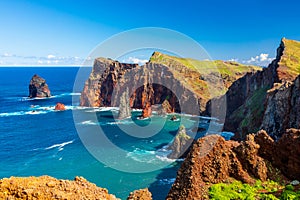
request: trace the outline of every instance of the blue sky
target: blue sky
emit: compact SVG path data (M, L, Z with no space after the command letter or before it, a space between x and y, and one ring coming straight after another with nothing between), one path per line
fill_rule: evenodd
M220 59L225 60L236 59L240 62L246 62L259 64L269 62L275 55L276 49L282 37L300 40L300 16L299 11L300 3L296 1L269 1L263 0L241 1L219 0L203 1L199 0L183 1L174 0L146 1L137 0L121 1L86 0L82 1L60 0L0 0L0 23L1 27L0 36L0 65L29 64L71 65L81 63L97 45L113 35L130 29L144 27L161 27L178 31L191 37L204 47L212 59Z

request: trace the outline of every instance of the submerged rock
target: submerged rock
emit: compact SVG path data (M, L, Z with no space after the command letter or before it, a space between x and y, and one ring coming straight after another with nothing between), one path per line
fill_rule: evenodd
M66 110L65 105L61 103L57 103L55 107L55 110L59 111L63 111Z
M31 98L40 97L38 98L50 97L51 95L49 88L45 80L36 74L32 77L32 78L29 85L29 97Z

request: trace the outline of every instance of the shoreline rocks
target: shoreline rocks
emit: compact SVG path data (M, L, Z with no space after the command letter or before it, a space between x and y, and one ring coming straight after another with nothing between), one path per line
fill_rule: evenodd
M29 98L37 98L35 97L42 98L51 97L51 93L48 86L46 82L43 78L36 74L35 74L30 81L29 88Z

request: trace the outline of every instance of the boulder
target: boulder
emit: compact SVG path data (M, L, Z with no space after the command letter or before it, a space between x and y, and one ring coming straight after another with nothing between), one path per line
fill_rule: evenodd
M55 107L55 110L59 111L63 111L66 110L65 105L61 103L57 103Z
M46 79L44 79L36 74L35 74L30 81L29 88L29 97L32 98L37 98L35 97L41 98L50 97L51 95L49 88L45 80Z
M150 191L149 192L148 188L143 189L137 190L136 190L130 193L127 199L128 200L152 200L152 195Z

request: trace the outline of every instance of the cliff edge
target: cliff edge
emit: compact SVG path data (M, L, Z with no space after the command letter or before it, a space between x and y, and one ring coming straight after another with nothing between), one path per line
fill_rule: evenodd
M296 116L300 114L296 97L297 85L295 81L300 72L300 42L290 40L283 38L277 50L277 55L275 60L266 68L261 71L248 73L233 83L223 97L212 99L207 105L206 110L209 116L211 106L211 102L220 102L224 101L224 97L227 101L226 110L226 116L223 130L235 133L235 139L240 140L245 139L248 133L255 132L262 128L268 131L268 133L275 137L280 137L287 128L299 128L299 124L296 123L298 119ZM283 122L279 122L282 118ZM272 113L275 109L276 111Z

